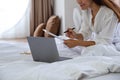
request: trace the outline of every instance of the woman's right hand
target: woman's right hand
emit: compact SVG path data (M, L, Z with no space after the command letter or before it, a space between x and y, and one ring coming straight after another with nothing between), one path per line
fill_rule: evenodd
M72 28L68 28L67 31L65 31L67 37L71 38L72 39L76 38L76 34L75 30L74 32Z

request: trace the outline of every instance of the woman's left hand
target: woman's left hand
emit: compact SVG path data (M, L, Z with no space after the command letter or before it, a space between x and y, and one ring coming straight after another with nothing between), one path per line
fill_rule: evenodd
M74 47L79 46L80 41L79 40L67 39L69 40L64 40L64 44L68 46L69 48L73 48Z

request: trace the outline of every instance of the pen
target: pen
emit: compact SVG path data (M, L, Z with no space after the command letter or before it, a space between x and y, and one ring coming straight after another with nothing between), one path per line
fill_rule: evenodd
M68 32L70 30L66 30L64 33ZM71 28L71 30L74 30L76 28Z

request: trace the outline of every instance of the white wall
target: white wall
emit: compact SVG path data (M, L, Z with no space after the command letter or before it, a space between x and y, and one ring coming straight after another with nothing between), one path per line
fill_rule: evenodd
M73 20L73 9L75 8L77 3L76 4L76 0L65 0L65 24L66 28L74 25Z
M65 14L64 16L65 12L65 4L64 0L54 0L54 14L59 16L61 20L61 28L60 32L61 34L64 29L63 25L64 27L65 25Z
M60 31L62 35L64 31L69 27L74 25L73 20L73 15L72 17L73 13L73 9L77 6L76 0L54 0L55 1L54 4L55 4L54 8L55 6L54 11L55 15L58 15L61 19L61 31Z

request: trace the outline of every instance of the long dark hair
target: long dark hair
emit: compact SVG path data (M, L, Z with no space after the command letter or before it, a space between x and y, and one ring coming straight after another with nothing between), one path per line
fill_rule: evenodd
M113 10L117 16L119 20L120 23L120 7L111 0L93 0L96 4L102 6L100 5L104 5Z
M96 4L102 6L100 5L104 5L104 4L103 0L93 0Z

